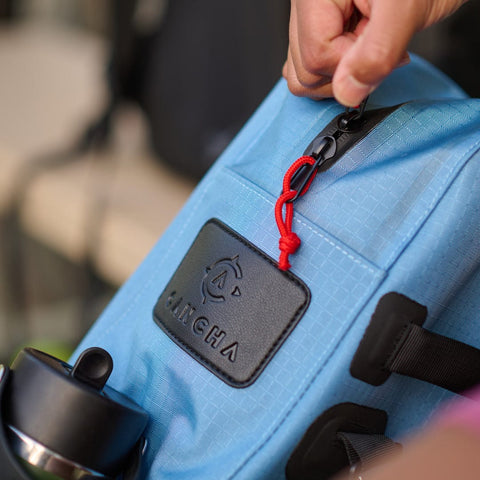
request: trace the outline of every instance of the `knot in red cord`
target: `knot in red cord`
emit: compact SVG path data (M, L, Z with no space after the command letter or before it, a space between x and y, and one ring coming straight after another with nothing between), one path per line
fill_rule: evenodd
M279 263L279 268L282 270L288 270L291 266L288 261L288 255L295 253L301 244L301 240L295 232L290 232L283 236L279 240L279 248L281 252Z
M297 234L292 231L293 213L293 203L289 201L296 196L297 191L291 189L290 183L294 174L305 165L313 165L315 159L309 156L303 156L294 162L290 168L286 172L283 182L283 192L277 200L275 207L275 216L277 225L280 233L279 246L280 252L279 265L279 269L284 270L288 270L291 266L288 260L290 255L296 252L300 245L301 241ZM310 186L313 176L310 181L301 193L302 196ZM283 217L283 208L285 205L285 221Z
M284 236L279 239L279 249L284 252L288 254L294 254L301 244L301 240L295 232L291 232Z

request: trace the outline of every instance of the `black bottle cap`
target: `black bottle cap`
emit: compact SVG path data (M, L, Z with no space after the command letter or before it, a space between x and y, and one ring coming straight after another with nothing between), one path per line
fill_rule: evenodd
M4 427L3 416L3 394L9 379L10 372L8 368L0 364L0 454L1 480L31 480L31 478L23 468L17 458L12 451L10 447L6 430Z
M64 458L89 469L114 477L122 471L130 453L138 442L146 426L148 418L146 412L129 399L115 390L105 385L113 367L112 359L105 350L98 348L87 349L81 354L74 367L47 354L31 348L26 348L20 352L12 364L9 381L5 394L4 410L6 422L11 426Z

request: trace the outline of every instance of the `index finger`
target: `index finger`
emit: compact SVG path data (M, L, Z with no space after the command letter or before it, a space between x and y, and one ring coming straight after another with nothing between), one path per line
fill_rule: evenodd
M291 4L296 8L291 10L295 20L296 35L298 39L298 47L292 50L292 57L297 70L302 69L312 75L325 75L332 76L341 57L352 45L354 36L350 33L345 31L344 27L346 22L352 15L354 10L353 3L348 0L297 0Z

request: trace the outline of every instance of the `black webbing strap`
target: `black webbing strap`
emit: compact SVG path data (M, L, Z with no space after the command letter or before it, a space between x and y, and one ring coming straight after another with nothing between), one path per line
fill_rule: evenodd
M373 385L382 385L393 372L405 375L434 384L460 394L480 383L480 350L464 343L432 332L422 328L427 316L427 309L410 298L395 292L390 292L382 297L379 302L351 363L350 370L352 376Z
M351 466L355 465L368 463L383 455L393 452L401 448L400 445L384 435L378 434L364 434L345 432L337 432L337 438L343 443Z
M286 480L328 480L341 471L350 466L362 467L361 463L388 450L392 442L384 436L388 419L387 413L381 410L352 403L341 403L333 406L326 410L312 423L291 455L286 466Z
M420 379L458 393L467 390L480 382L480 350L459 341L434 333L414 324L410 324L406 330L401 341L386 366L390 371Z

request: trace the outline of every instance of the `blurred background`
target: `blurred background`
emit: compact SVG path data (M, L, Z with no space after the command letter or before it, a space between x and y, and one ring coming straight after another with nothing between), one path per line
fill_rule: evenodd
M282 0L246 0L240 3L221 0L102 0L0 0L0 362L9 362L15 352L25 344L36 346L65 359L122 283L127 279L177 213L198 181L279 78L287 46L289 2ZM480 42L474 28L480 12L479 4L472 1L464 6L454 17L415 37L410 49L424 56L457 81L471 96L479 96L479 56L474 54Z

